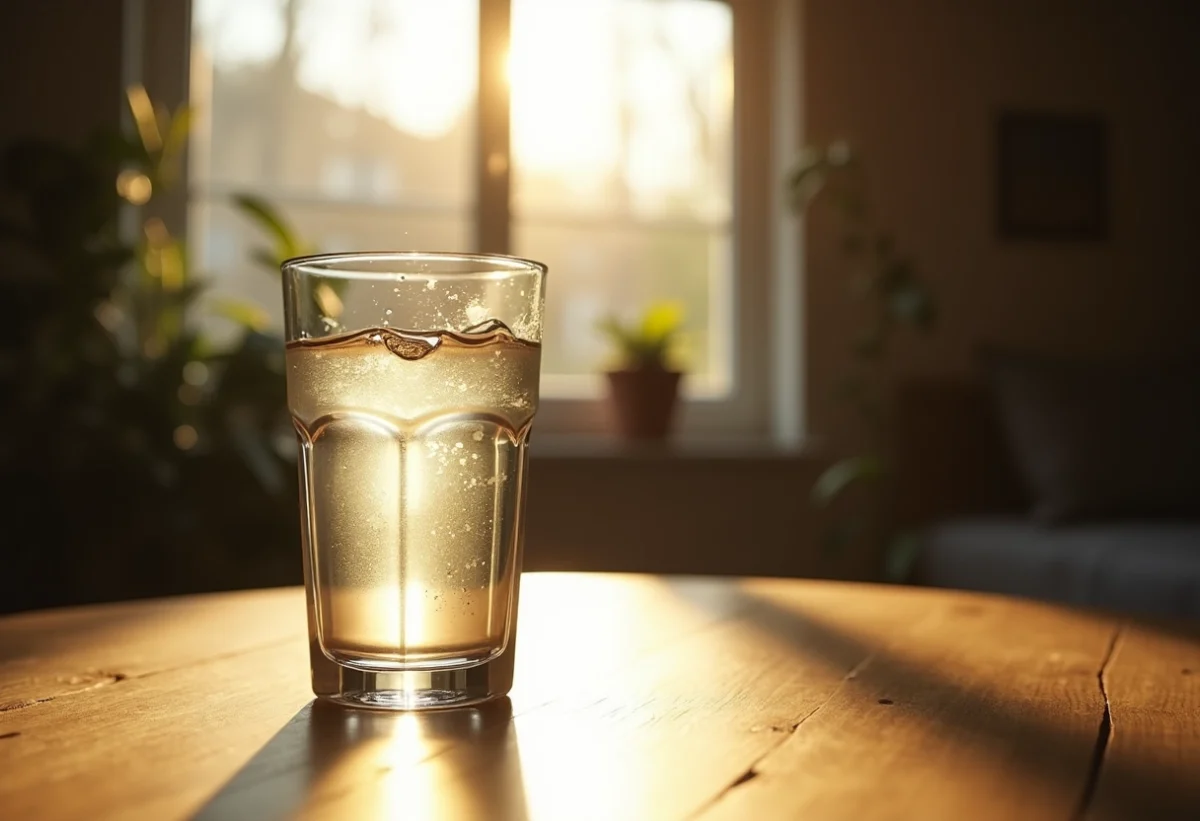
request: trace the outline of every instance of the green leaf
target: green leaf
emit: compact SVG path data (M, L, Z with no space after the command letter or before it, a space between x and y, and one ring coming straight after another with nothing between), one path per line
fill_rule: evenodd
M168 188L176 182L180 176L182 155L192 126L193 110L187 106L180 106L169 120L163 145L156 169L158 179Z
M233 299L221 299L213 302L212 309L215 314L235 322L252 331L263 331L270 325L270 318L266 311L259 306L251 302Z
M157 116L154 107L143 85L135 84L127 88L126 95L128 104L143 147L148 155L153 155L162 148L163 140Z
M255 248L250 253L251 259L260 266L274 273L278 273L281 261L275 255L263 248Z
M897 321L914 327L920 330L926 330L932 327L935 317L934 305L928 291L917 282L907 282L891 289L886 302L888 315Z
M641 336L644 341L658 344L667 340L677 332L682 325L683 309L679 303L673 302L664 302L653 305L648 309L643 317L641 325Z
M665 368L669 352L679 333L682 325L683 309L677 302L661 302L649 307L639 322L626 325L613 316L606 317L597 323L597 328L610 338L628 368Z
M847 168L855 164L856 158L852 148L849 143L844 140L837 140L825 146L824 153L825 161L830 167L837 168Z
M923 545L923 541L917 533L907 532L895 535L887 547L884 559L884 575L887 580L897 583L906 583L909 579L914 565Z
M857 482L878 480L884 473L883 464L879 458L871 455L863 455L840 460L827 468L818 478L810 494L810 499L813 504L822 507L828 506L849 487Z
M272 205L262 198L251 194L238 194L233 197L234 205L246 216L268 233L275 240L276 254L275 266L289 258L303 255L307 250L305 245Z

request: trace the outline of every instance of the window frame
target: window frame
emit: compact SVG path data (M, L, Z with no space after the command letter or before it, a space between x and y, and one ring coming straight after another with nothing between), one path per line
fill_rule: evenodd
M714 0L726 3L732 11L734 75L733 114L733 201L731 227L732 267L726 309L731 335L731 390L722 398L682 397L676 428L682 436L768 437L773 427L771 376L777 365L772 356L771 338L779 317L769 298L774 274L773 223L778 223L772 115L775 0ZM511 0L479 0L478 144L475 152L476 200L474 251L507 253L511 250L509 104L505 71L499 70L507 56ZM126 85L141 81L154 99L172 107L189 99L192 0L170 3L124 0L123 79ZM607 411L603 399L544 398L539 409L539 430L556 434L594 434L608 430ZM186 236L190 190L185 169L184 184L155 201L155 212L179 235ZM547 287L554 287L553 269Z

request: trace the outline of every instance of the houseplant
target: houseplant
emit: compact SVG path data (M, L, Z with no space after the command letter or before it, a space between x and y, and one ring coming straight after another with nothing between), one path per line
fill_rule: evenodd
M135 131L98 134L78 149L34 138L11 143L0 157L0 292L6 308L0 341L0 473L8 480L0 511L8 526L3 552L6 572L0 575L0 611L83 601L299 581L293 550L298 538L294 456L284 388L282 340L266 331L261 308L227 301L214 308L240 328L231 342L218 345L197 320L203 311L204 279L190 269L184 245L155 214L155 198L178 180L190 117L186 107L171 113L152 104L142 88L128 93ZM240 206L260 224L287 227L262 202ZM301 244L274 234L279 248Z
M850 340L852 363L836 385L837 397L851 409L859 424L855 451L836 460L818 477L809 496L815 506L828 508L857 487L861 492L852 504L840 507L847 514L836 520L825 536L827 550L839 549L857 541L874 542L874 550L885 558L885 576L902 578L912 557L915 541L909 534L894 532L889 521L887 482L891 478L886 407L887 380L884 364L893 335L906 332L927 333L933 329L937 313L934 298L912 260L898 251L891 236L876 226L866 200L867 187L861 160L846 142L804 149L785 180L792 211L799 216L820 200L835 210L848 293L859 309L861 324Z
M625 324L612 315L600 323L600 328L612 342L617 354L615 367L606 372L611 416L617 432L623 438L640 440L665 438L669 433L674 414L682 372L673 367L673 355L683 323L683 309L676 303L664 302L650 305L638 320Z

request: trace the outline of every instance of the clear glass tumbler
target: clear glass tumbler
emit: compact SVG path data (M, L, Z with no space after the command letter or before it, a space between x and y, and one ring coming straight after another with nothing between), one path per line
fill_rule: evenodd
M510 689L521 556L527 439L537 409L545 266L504 256L430 253L351 253L298 258L282 265L286 321L287 400L298 436L304 564L314 693L358 706L403 709L457 706L503 695Z

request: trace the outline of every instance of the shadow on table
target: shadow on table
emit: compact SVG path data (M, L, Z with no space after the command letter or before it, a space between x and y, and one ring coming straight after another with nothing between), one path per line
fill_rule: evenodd
M512 705L507 698L476 707L423 713L391 713L350 709L318 700L304 707L263 749L196 814L197 821L252 819L261 821L313 814L352 818L523 819L527 817L516 737L511 719Z
M793 610L743 588L730 589L741 616L802 653L838 669L850 671L870 656L871 679L891 683L908 697L888 698L887 704L917 712L940 724L951 723L959 737L965 737L1024 769L1027 775L1052 787L1080 785L1080 739L1037 719L1031 701L1002 700L993 693L978 692L890 649L865 642L812 613ZM1086 784L1080 790L1077 818L1130 819L1200 819L1199 791L1195 784L1181 784L1144 763L1119 765L1101 758L1108 732L1098 709L1095 747ZM1192 627L1178 625L1163 632L1200 641ZM1102 769L1108 789L1102 791L1102 802L1093 802L1097 778ZM1014 737L1026 740L1017 749L1037 752L1028 758L1014 757ZM871 708L884 703L868 693ZM1156 628L1163 627L1139 620L1138 626ZM1113 725L1119 733L1120 715L1115 716ZM703 608L710 603L696 601ZM678 591L687 599L687 590Z

